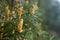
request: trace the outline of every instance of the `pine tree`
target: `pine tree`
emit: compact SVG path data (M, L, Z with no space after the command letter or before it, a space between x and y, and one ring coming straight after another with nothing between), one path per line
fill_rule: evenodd
M0 39L3 40L49 40L51 36L52 35L48 35L50 34L46 31L43 30L45 30L44 26L45 28L45 24L44 21L45 23L44 18L44 14L43 16L44 12L39 6L38 8L38 1L36 0L23 0L25 1L21 0L0 0Z
M0 10L1 8L0 13L0 21L1 19L0 24L0 35L1 35L0 39L5 40L33 40L34 38L35 37L32 37L37 35L37 31L39 30L36 29L37 25L36 23L38 23L38 19L35 18L35 10L36 12L38 8L37 3L36 1L36 3L32 3L32 1L30 4L28 0L25 0L25 2L23 6L21 2L18 1L20 0L3 0L5 1L1 0L0 1ZM34 35L34 34L35 34L36 35Z

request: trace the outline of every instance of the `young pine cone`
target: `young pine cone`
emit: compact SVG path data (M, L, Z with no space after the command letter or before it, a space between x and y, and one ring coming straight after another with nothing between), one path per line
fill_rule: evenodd
M34 4L30 9L30 13L33 14L35 13L35 9Z
M18 25L18 30L17 28L18 32L22 33L20 32L24 31L22 30L23 24L23 19L21 19Z
M21 17L23 12L23 7L19 7L18 10L18 17Z

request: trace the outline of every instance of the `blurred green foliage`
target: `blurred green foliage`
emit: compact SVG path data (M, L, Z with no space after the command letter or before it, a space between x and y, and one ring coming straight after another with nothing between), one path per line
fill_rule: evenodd
M4 37L0 38L1 40L58 40L56 39L55 38L53 39L53 37L54 35L51 34L45 30L49 30L46 28L46 25L45 25L45 17L44 17L44 13L45 11L41 7L43 4L46 1L42 0L42 2L41 2L42 4L41 4L41 6L39 6L38 10L35 11L35 13L32 15L29 13L29 10L28 10L32 6L32 4L34 4L35 0L32 1L33 3L29 3L29 5L27 6L26 5L23 5L23 8L24 8L23 14L22 17L24 19L24 24L23 24L23 32L21 33L15 31L15 33L13 35L12 32L12 31L17 29L18 24L21 18L19 18L17 17L17 9L14 7L15 5L13 7L9 7L9 9L12 11L13 10L15 11L15 14L12 16L10 15L9 18L12 18L13 19L7 22L5 22L4 19L7 17L5 16L4 7L8 5L8 3L6 2L6 0L3 1L3 0L0 0L0 30L5 30L0 32L0 35L2 35ZM2 27L1 24L3 24L4 23L4 25ZM29 24L27 26L25 24ZM37 0L36 0L37 1ZM44 2L43 1L44 1ZM43 2L43 3L42 3ZM18 3L19 4L19 3ZM22 4L22 3L21 3ZM40 4L40 3L39 4ZM45 4L44 4L45 5Z

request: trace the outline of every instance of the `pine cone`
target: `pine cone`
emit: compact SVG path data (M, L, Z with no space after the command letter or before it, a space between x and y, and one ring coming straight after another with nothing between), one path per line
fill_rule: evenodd
M18 25L18 32L22 32L23 30L22 29L23 23L23 19L21 19Z

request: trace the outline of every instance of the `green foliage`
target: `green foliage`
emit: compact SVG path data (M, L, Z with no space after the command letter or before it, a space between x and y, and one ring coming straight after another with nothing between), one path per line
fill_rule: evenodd
M5 16L7 15L6 14L4 11L4 7L8 5L8 3L4 0L5 1L1 0L0 3L0 7L1 11L0 9L0 30L4 30L0 32L0 36L1 35L4 37L0 38L0 39L5 40L49 40L54 38L51 38L52 36L53 35L48 32L43 30L47 30L45 23L44 10L39 7L38 10L37 9L33 15L30 14L29 10L32 5L33 4L34 4L34 0L33 1L33 3L30 3L26 6L27 5L23 5L23 10L24 8L22 17L18 19L17 14L17 8L15 8L15 5L12 7L9 6L10 11L13 11L14 9L15 13L13 16L11 14L9 17L11 20L7 21L7 22L3 20L8 17ZM21 18L24 19L22 20L24 20L23 27L23 31L24 32L20 33L16 31L18 26L18 24ZM5 25L1 26L3 23ZM14 33L11 32L14 30ZM27 25L28 26L25 25L26 23ZM12 18L13 19L11 19L11 18ZM3 34L4 35L2 35L2 34Z

